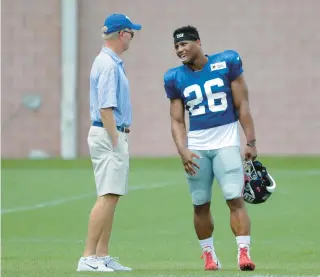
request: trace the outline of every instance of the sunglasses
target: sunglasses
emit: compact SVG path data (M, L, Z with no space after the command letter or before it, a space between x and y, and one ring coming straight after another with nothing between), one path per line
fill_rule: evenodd
M131 34L131 38L135 37L134 36L134 32L132 31L122 30L123 32ZM120 34L121 31L117 32Z

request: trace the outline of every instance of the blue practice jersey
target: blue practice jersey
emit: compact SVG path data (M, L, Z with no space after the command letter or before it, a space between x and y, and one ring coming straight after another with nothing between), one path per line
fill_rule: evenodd
M190 126L190 131L207 129L231 123L237 121L238 117L233 102L231 87L231 82L235 80L243 71L241 58L237 52L230 50L209 56L206 65L199 71L192 71L189 67L184 65L170 69L164 74L164 84L167 97L171 99L182 99L186 108L189 112Z

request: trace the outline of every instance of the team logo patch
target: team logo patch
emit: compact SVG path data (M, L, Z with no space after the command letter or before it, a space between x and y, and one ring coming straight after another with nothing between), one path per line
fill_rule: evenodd
M211 71L219 70L224 69L227 67L226 64L226 63L224 60L223 62L213 63L215 64L210 64L210 67Z
M182 33L179 34L178 35L177 33L176 38L180 38L184 36L184 34Z

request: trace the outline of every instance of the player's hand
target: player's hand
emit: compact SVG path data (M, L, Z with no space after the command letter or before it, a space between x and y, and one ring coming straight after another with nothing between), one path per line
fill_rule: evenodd
M246 145L244 153L245 155L245 160L250 160L254 161L256 159L257 155L257 150L256 146L250 146Z
M193 160L193 158L200 159L201 157L196 154L192 152L188 149L186 149L181 153L181 157L184 167L185 171L190 175L196 175L196 169L194 168L200 168L198 164Z

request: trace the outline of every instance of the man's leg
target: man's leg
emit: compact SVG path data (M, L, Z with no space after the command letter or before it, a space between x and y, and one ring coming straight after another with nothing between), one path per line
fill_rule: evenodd
M255 264L252 262L249 251L250 251L250 225L251 225L250 221L244 202L242 198L235 198L237 199L227 200L227 203L230 209L230 222L231 228L235 236L238 247L238 265L242 271L253 271L255 268Z
M194 205L194 227L203 253L202 258L204 258L206 263L205 268L208 270L215 270L221 268L221 264L215 252L213 239L214 223L212 215L210 209L210 202L202 205ZM212 257L215 264L210 261ZM210 253L209 258L205 256Z
M128 146L128 139L126 134L119 132L119 137L118 146L116 150L112 151L112 158L109 167L109 171L106 175L102 183L109 184L105 187L99 188L100 194L108 193L105 197L107 198L108 206L108 216L103 226L103 230L101 234L97 243L96 249L96 253L98 260L104 263L106 267L111 268L116 271L131 271L132 269L121 264L115 259L109 255L109 242L111 234L112 228L113 219L117 203L120 197L121 196L126 194L128 190L129 157Z
M109 176L110 174L112 177L112 168L110 167L112 156L112 144L110 139L107 134L105 129L103 128L92 126L89 131L88 138L88 144L93 167L96 184L97 193L98 197L91 211L88 223L88 233L85 248L83 254L78 263L77 271L114 271L106 267L103 262L99 261L96 256L96 250L100 236L103 232L104 227L107 221L113 218L114 209L113 205L117 204L110 201L107 195L108 183L110 183Z
M88 230L88 235L85 249L83 255L84 257L89 256L97 255L98 256L108 256L108 246L114 215L116 205L118 201L119 197L118 195L107 194L98 198L93 208L89 219Z
M194 208L194 226L197 236L199 240L204 240L212 237L213 232L214 228L213 220L210 209L210 202L207 203L202 205L195 205Z
M106 132L105 129L97 127L91 127L88 138L88 142L93 166L98 198L91 212L88 224L88 234L85 249L83 255L80 259L78 265L78 271L92 271L90 266L95 260L99 271L105 271L124 270L118 262L117 269L114 269L114 263L110 266L106 266L106 258L111 259L108 255L108 245L116 206L120 195L127 194L127 183L129 167L129 162L128 143L124 136L119 133L119 140L117 150L113 149L111 141ZM89 268L87 267L89 261Z
M230 210L230 222L231 228L235 236L238 247L238 265L241 270L255 270L255 265L251 260L249 252L250 248L250 220L242 197L242 193L244 185L244 178L243 167L239 147L233 146L216 150L216 155L213 164L214 172Z
M218 260L215 253L213 243L213 238L212 236L214 227L213 220L210 210L210 204L212 193L213 174L212 167L212 160L207 154L208 151L200 151L190 150L197 154L202 158L197 161L201 169L197 169L197 174L193 176L187 175L189 186L191 196L194 207L194 227L203 253L202 257L205 261L205 270L214 270L218 269Z
M243 236L250 236L250 225L251 225L249 216L246 209L245 204L242 198L235 198L237 199L226 200L230 210L230 224L232 231L236 237Z
M108 198L109 205L109 215L106 220L104 226L103 231L99 239L98 246L97 244L96 251L96 255L101 257L110 255L109 254L109 248L108 250L110 235L111 237L111 232L112 228L114 215L116 207L117 204L120 196L118 195L111 194L104 196Z
M113 271L113 269L108 268L104 265L103 261L99 261L96 257L96 251L98 243L106 227L106 223L111 227L113 219L115 207L118 199L114 197L110 197L110 195L103 195L98 198L91 212L89 219L88 228L88 232L85 249L82 256L79 261L78 266L78 271ZM108 244L107 242L105 248Z

